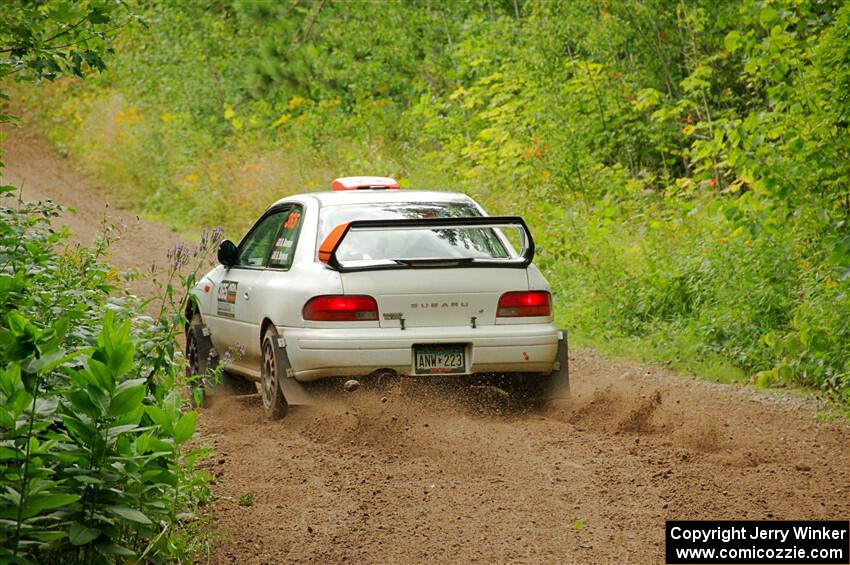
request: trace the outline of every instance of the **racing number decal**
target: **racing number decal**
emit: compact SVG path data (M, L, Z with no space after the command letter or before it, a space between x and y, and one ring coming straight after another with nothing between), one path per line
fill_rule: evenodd
M284 229L291 229L296 227L300 218L301 214L297 211L293 211L288 217L286 221L283 225Z
M274 245L270 258L269 266L272 268L289 268L291 264L293 249L295 242L296 232L301 216L301 212L293 209L282 223L280 233Z
M235 310L236 296L238 281L233 281L223 280L218 287L217 304L217 314L222 317L235 318Z

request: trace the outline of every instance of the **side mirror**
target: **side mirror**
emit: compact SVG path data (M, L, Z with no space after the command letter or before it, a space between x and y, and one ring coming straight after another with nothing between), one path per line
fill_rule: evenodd
M238 250L235 244L229 240L223 240L219 246L217 256L219 262L226 267L230 267L236 264L238 259Z

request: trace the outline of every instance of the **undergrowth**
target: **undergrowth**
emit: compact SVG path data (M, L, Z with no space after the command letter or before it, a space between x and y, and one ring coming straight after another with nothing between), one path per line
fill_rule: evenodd
M180 391L185 389L184 362L175 348L175 333L182 329L186 289L193 284L196 271L207 265L216 242L209 238L200 248L172 254L173 266L159 298L164 305L155 319L143 314L144 303L120 290L121 275L103 259L115 231L107 225L92 248L69 244L66 229L55 230L50 223L61 210L50 202L27 203L16 200L13 187L4 187L0 212L0 409L0 561L18 563L189 562L201 548L193 536L206 530L196 508L210 500L209 475L194 466L210 452L191 442L198 417Z

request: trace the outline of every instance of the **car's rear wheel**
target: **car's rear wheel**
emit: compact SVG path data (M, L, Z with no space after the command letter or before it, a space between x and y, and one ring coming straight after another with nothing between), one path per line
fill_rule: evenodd
M218 363L218 357L209 357L213 347L209 335L204 335L203 324L200 314L196 312L192 318L186 333L186 344L185 353L187 361L186 373L187 377L200 376L199 387L203 390L203 397L218 392L237 395L251 394L257 392L254 384L239 376L231 373L226 370L221 370L217 381L209 372L216 370Z
M282 393L280 369L276 352L277 331L271 325L264 333L262 344L262 356L261 379L259 386L264 408L269 418L274 419L279 419L285 416L288 410L288 405Z

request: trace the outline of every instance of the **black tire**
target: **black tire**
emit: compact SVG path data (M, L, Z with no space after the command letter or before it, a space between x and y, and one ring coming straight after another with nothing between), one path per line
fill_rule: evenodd
M203 324L200 314L196 312L193 316L186 333L186 348L185 353L187 361L186 373L188 377L195 375L202 376L201 385L204 390L204 395L220 392L227 394L238 395L252 394L256 393L256 388L253 382L225 370L220 372L220 382L213 382L209 372L218 366L218 357L210 358L212 347L211 339L203 334Z
M199 341L194 328L194 317L186 331L186 341L185 354L187 362L185 371L187 378L192 376L205 374L208 365L207 358L199 352Z
M272 419L280 419L286 415L288 410L288 404L282 393L280 369L277 352L277 343L278 334L274 326L269 326L263 336L261 346L262 355L261 380L258 384L264 408L268 417Z

